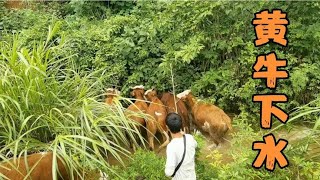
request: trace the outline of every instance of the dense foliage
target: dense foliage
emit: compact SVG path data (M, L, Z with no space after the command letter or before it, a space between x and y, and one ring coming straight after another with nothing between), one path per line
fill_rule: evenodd
M266 88L256 90L257 85L265 86L264 80L251 80L252 67L257 55L269 53L270 51L275 50L279 58L288 59L288 68L291 77L287 80L280 80L277 91L289 95L289 102L282 106L288 111L295 107L309 102L319 95L319 66L317 62L319 55L319 21L316 16L319 12L320 7L318 3L310 2L240 2L208 1L204 2L182 1L169 2L157 1L139 1L135 3L125 2L92 2L73 1L67 3L49 6L58 8L44 8L46 11L30 11L6 12L6 16L1 17L2 29L1 33L2 39L7 39L12 32L20 32L24 39L24 44L31 47L34 41L45 37L47 26L55 22L60 22L61 29L55 38L59 39L63 37L68 44L63 50L62 57L71 57L76 63L79 70L92 70L98 68L102 68L114 75L99 74L106 86L113 84L119 86L124 94L128 95L129 86L142 83L148 87L154 85L160 90L170 90L170 64L172 64L178 93L187 88L192 89L196 95L206 98L228 111L232 112L258 112L258 106L250 101L253 93L267 93ZM285 48L271 43L265 46L256 48L252 42L255 38L254 29L251 23L255 13L266 8L279 8L288 13L290 24L288 28L289 45ZM92 14L91 11L99 14Z
M265 169L257 170L251 167L251 162L255 157L256 153L251 150L252 142L262 137L262 132L255 132L248 124L239 122L234 125L243 131L233 133L231 142L232 146L227 152L222 152L218 150L214 150L209 154L203 154L200 150L204 148L204 137L200 135L195 135L198 145L196 153L196 169L197 179L204 180L215 179L213 180L226 179L270 179L274 180L293 179L318 179L320 175L320 163L304 158L306 154L306 150L302 144L292 144L289 149L285 150L285 154L289 157L291 167L280 170L278 167L272 174ZM164 176L164 166L165 158L156 156L153 152L146 152L140 149L133 157L126 166L124 170L122 166L114 166L112 169L118 173L122 179L164 179L162 180L169 179ZM223 156L228 156L232 159L229 163L225 162L226 158ZM110 176L111 179L117 179L117 176ZM206 160L200 157L206 157Z
M197 174L200 179L267 179L301 178L316 179L319 175L319 151L320 147L319 124L320 64L317 62L320 56L320 4L316 2L277 2L263 1L259 2L197 1L99 1L93 2L72 0L60 2L28 2L29 8L17 10L6 9L2 0L0 4L0 159L40 150L52 150L65 157L73 167L83 166L108 171L113 171L128 179L134 177L140 178L163 179L163 159L150 152L146 153L140 151L131 159L124 172L122 167L110 168L103 155L107 152L119 159L119 154L130 153L120 145L128 145L125 130L132 136L136 133L122 113L123 108L121 103L117 101L116 110L112 110L101 102L103 90L113 85L119 86L123 97L129 97L129 86L143 84L148 88L155 86L159 91L172 90L171 71L173 72L177 93L189 88L199 97L211 102L225 110L240 115L233 121L239 131L232 134L232 148L227 153L234 160L226 164L221 159L221 154L215 151L207 157L208 162L197 161ZM265 87L265 80L252 80L252 67L258 55L269 53L275 51L279 59L287 59L290 79L280 80L276 92L288 94L289 103L278 104L288 112L292 112L290 122L303 122L312 124L313 128L309 135L300 141L290 144L287 152L291 165L287 170L275 171L272 175L264 170L255 170L249 166L256 153L251 150L252 141L259 140L266 131L257 131L260 105L251 102L252 94L272 92ZM289 47L284 47L271 43L262 47L255 47L253 43L255 37L254 28L251 22L255 13L263 9L279 8L288 13L290 24L288 28ZM291 127L289 123L286 127L289 132ZM147 166L141 170L141 163ZM310 146L314 147L311 154Z
M15 34L11 42L0 41L0 48L1 53L0 62L0 159L5 160L10 157L15 157L41 151L53 151L55 155L63 156L71 170L76 168L79 175L98 168L105 170L109 169L108 159L111 155L121 162L120 156L127 156L131 153L127 149L129 140L133 138L138 132L132 121L128 121L123 112L123 107L119 101L115 101L115 107L112 108L97 100L103 86L100 79L94 74L100 72L98 69L83 75L67 67L72 66L72 62L58 56L65 44L61 40L59 45L54 45L55 41L52 38L58 30L58 26L49 27L46 40L35 42L30 49L21 45L20 40Z

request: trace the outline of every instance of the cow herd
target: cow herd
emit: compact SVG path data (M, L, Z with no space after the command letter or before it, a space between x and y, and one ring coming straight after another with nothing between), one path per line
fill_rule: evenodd
M135 98L135 102L128 107L125 111L126 116L131 120L136 122L139 126L140 131L143 128L147 130L147 137L145 137L148 141L150 150L154 150L154 137L158 131L163 137L163 142L158 149L158 151L165 147L169 142L170 139L168 130L165 123L165 120L168 113L175 112L182 116L183 132L190 133L193 126L202 132L208 134L217 147L222 142L227 131L232 130L231 119L223 110L211 104L199 100L195 98L189 89L176 95L170 92L164 92L160 94L153 88L146 91L143 85L138 85L140 86L131 87L131 91L130 95ZM120 92L114 87L107 89L105 101L108 105L112 106L114 97L119 96ZM142 113L146 116L137 115L137 113Z
M196 129L209 134L216 145L221 143L226 132L232 129L231 120L224 112L224 111L214 105L197 100L192 94L190 90L187 90L175 96L173 93L165 92L158 95L155 89L150 89L145 91L144 86L140 85L131 88L132 90L130 94L135 100L124 112L125 116L130 120L134 121L140 131L145 128L150 149L154 151L154 139L157 132L161 134L163 138L163 142L158 149L158 151L165 147L169 143L170 135L165 122L166 117L168 113L175 112L179 114L183 121L183 131L187 133L191 133L191 125L195 125ZM12 168L10 164L13 163L13 160L0 164L0 180L3 175L12 180L22 180L28 173L28 166L33 168L29 175L33 179L53 179L52 164L54 156L52 152L46 152L44 153L37 153L24 157L19 158L17 168ZM111 109L114 104L114 98L120 96L120 92L114 87L106 90L106 95L105 102ZM69 179L69 173L62 160L58 158L57 163L59 174L58 173L59 179Z

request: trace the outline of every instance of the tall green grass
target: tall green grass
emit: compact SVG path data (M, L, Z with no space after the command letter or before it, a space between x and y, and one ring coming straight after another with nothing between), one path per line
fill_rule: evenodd
M59 51L68 45L61 36L57 42L56 33L59 29L59 23L49 28L47 39L33 44L32 50L21 47L19 43L19 35L14 35L12 42L0 42L0 160L6 161L11 157L15 158L25 154L41 151L53 151L55 156L62 156L69 167L71 173L75 172L83 178L84 169L100 169L104 171L109 170L108 157L112 156L123 163L121 157L131 154L126 148L129 144L129 140L136 142L133 137L137 136L141 138L133 122L128 120L125 116L120 101L116 99L114 106L110 107L100 101L104 87L99 76L102 72L98 70L92 72L82 73L73 68L73 64L68 58L60 56ZM56 172L56 160L52 169Z
M309 160L320 162L320 98L318 98L314 100L303 106L295 108L290 114L290 118L288 120L286 124L281 124L272 129L273 130L269 132L273 132L287 125L301 124L302 119L304 123L308 123L310 130L306 136L298 140L297 144L298 143L304 151L305 153L303 154L306 159Z

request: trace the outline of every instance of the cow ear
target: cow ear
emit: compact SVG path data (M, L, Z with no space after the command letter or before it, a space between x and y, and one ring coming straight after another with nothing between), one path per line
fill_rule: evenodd
M131 93L131 96L135 97L133 96L135 96L135 92L133 90Z

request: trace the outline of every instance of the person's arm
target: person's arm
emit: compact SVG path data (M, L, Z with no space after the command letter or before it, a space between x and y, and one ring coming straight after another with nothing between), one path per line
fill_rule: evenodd
M169 147L171 146L167 146L167 150L166 152L167 156L165 168L165 175L169 177L171 177L174 172L175 169L177 165L176 158L175 154L172 148Z

